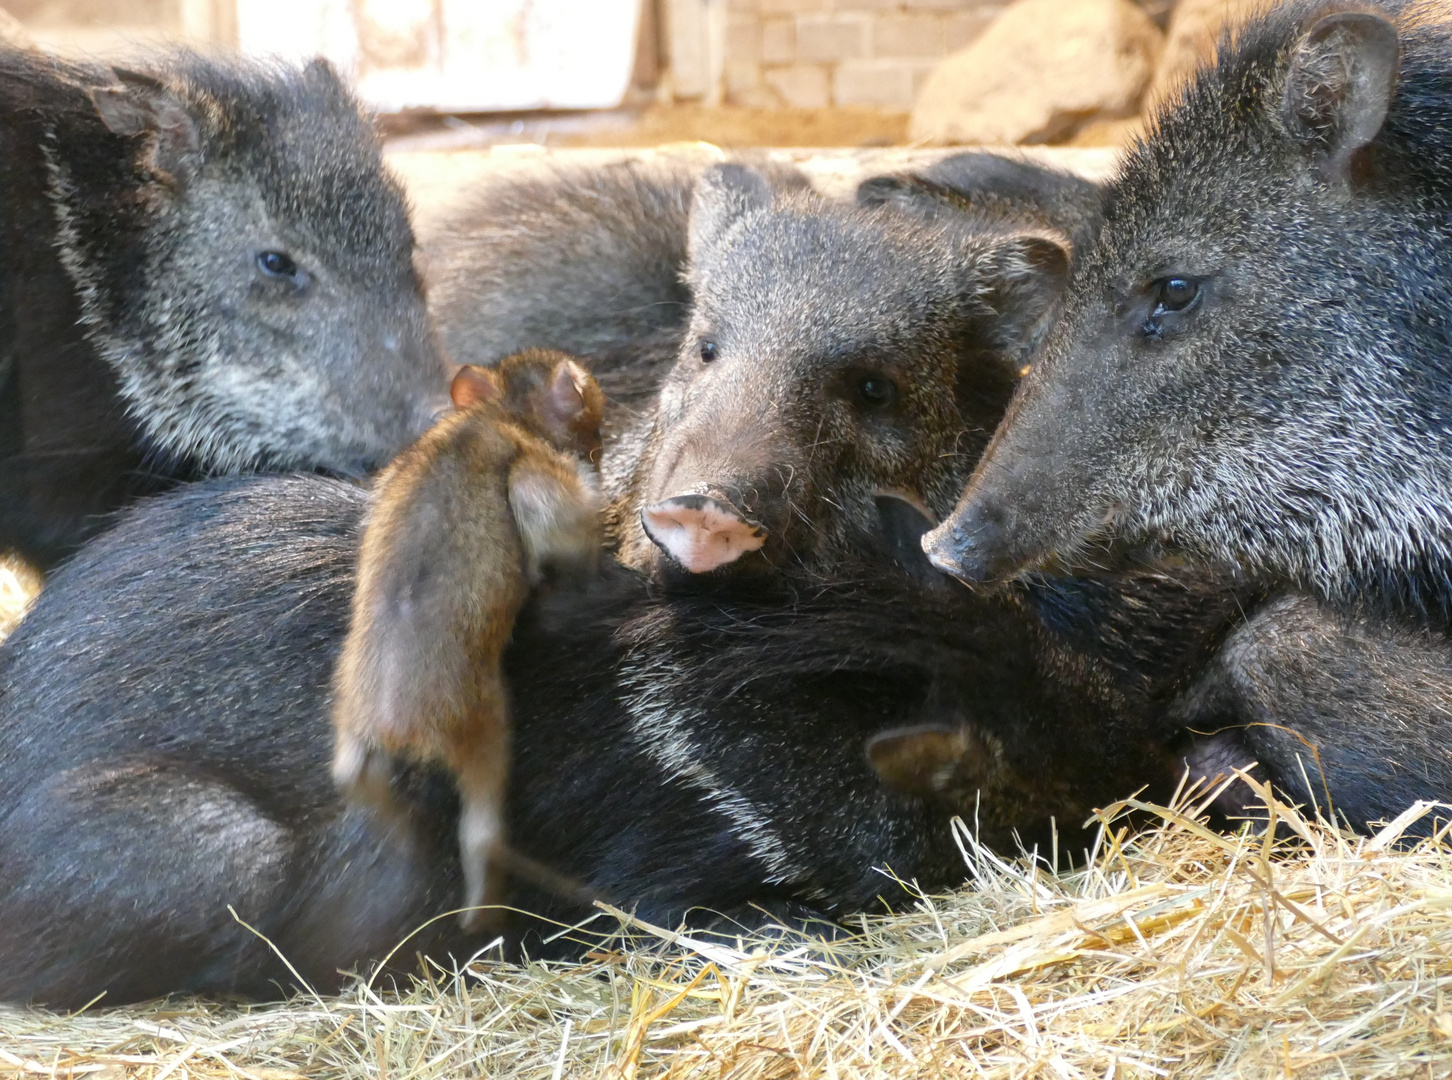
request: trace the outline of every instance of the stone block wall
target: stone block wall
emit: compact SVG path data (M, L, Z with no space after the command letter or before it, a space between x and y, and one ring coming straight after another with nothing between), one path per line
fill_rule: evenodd
M1004 7L1007 0L728 0L722 72L724 101L749 107L801 107L862 106L896 112L908 112L924 78L942 57L972 41Z

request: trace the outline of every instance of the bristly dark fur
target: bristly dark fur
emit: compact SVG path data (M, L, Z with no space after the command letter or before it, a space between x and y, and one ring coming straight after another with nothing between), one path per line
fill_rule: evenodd
M1452 647L1442 634L1377 619L1341 614L1305 596L1286 595L1264 605L1234 631L1169 714L1195 736L1187 758L1193 774L1208 776L1257 761L1260 778L1272 780L1285 797L1361 831L1370 823L1390 821L1418 799L1447 802L1452 795L1452 717L1447 710L1447 688L1452 685ZM1263 802L1237 783L1219 799L1221 810L1242 815L1263 812ZM1427 836L1439 826L1435 815L1417 823L1408 836Z
M1173 777L1158 710L1179 679L1123 677L1115 665L1155 653L1153 618L1164 616L1170 654L1217 640L1227 628L1187 581L1179 604L1151 605L1137 639L1116 661L1051 643L1016 606L943 583L920 583L865 547L835 582L779 576L656 596L643 578L617 569L586 590L548 589L522 616L507 663L517 729L509 833L518 852L656 922L672 923L695 905L744 916L752 904L837 915L907 899L874 868L886 867L928 889L951 884L963 871L946 825L950 812L974 816L985 840L1011 850L1017 836L1046 843L1053 818L1070 856L1082 845L1072 832L1093 806ZM0 863L17 887L0 891L0 999L75 1004L106 990L110 1004L177 990L265 995L287 976L268 949L226 913L229 902L319 988L385 954L406 932L451 907L458 890L454 798L444 778L402 772L397 780L416 817L401 834L344 805L331 784L330 677L347 625L358 529L370 496L353 486L313 477L210 481L146 502L56 573L23 625L0 651ZM886 790L864 759L864 741L886 729L921 723L974 730L987 753L985 794L944 800ZM526 910L570 919L585 914L573 901L522 884L513 901ZM417 948L440 954L472 948L445 919ZM538 924L520 918L510 938L535 949Z
M1291 0L1248 24L1163 115L1109 187L1101 240L1069 284L1064 312L952 521L931 541L943 562L974 578L1007 575L1052 554L1067 556L1106 526L1125 537L1157 536L1205 557L1238 562L1256 578L1287 579L1343 610L1361 605L1445 621L1452 601L1452 306L1445 285L1452 274L1452 28L1441 6L1410 2L1354 3ZM1160 309L1157 288L1176 276L1193 282L1195 299L1181 310Z
M871 177L858 186L857 201L861 206L895 202L929 220L967 208L1004 217L1020 216L1037 217L1069 238L1076 258L1091 244L1102 222L1102 192L1099 185L1078 175L997 152L971 151L950 156L917 173Z
M136 495L197 474L296 467L356 472L380 463L424 426L444 400L445 368L428 328L402 191L384 171L374 128L330 68L319 61L302 69L178 53L152 57L144 75L0 48L1 228L8 241L0 298L0 545L47 565L105 524L107 513ZM286 280L267 278L257 260L268 251L289 255L301 273Z

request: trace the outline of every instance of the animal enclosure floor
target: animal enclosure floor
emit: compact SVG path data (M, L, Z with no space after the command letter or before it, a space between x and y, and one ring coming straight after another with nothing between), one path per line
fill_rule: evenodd
M1050 1080L1157 1077L1444 1078L1452 1073L1452 851L1439 838L1399 851L1395 842L1427 807L1418 807L1372 838L1353 837L1275 804L1272 811L1291 839L1276 844L1250 830L1228 837L1204 829L1187 806L1149 809L1162 823L1134 834L1109 810L1089 869L1063 874L980 850L962 829L969 886L894 915L867 918L856 936L829 944L788 937L706 941L636 924L633 939L606 936L583 963L517 966L480 959L469 965L472 984L440 972L401 990L361 983L343 995L246 1008L183 999L71 1017L0 1007L0 1075L156 1079L196 1077L256 1080L492 1077L733 1080L980 1077ZM602 914L599 928L608 933L618 920Z

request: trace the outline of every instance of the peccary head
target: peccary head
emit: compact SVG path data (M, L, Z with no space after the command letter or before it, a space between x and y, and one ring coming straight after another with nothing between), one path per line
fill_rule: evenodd
M90 336L115 370L129 409L156 450L218 472L250 468L321 467L351 473L382 462L420 431L447 402L446 365L431 335L413 257L414 242L401 189L383 169L376 133L328 63L318 60L299 70L271 65L215 62L181 55L156 76L116 70L113 81L89 87L90 124L58 127L45 147L62 261L77 286Z
M888 207L868 209L830 203L804 192L774 193L762 175L741 165L716 166L698 183L689 220L690 279L695 305L680 358L661 390L652 431L621 517L623 559L696 573L821 561L878 525L881 498L901 499L936 521L947 511L1007 403L1021 363L1020 353L1054 301L1068 265L1063 239L1050 229L963 214L930 223Z
M1075 552L1096 535L1166 540L1202 557L1237 562L1255 575L1290 576L1334 601L1394 592L1416 604L1446 594L1452 562L1452 308L1446 283L1452 279L1452 144L1452 41L1432 19L1399 27L1387 14L1359 5L1291 2L1261 17L1160 117L1157 129L1129 158L1108 193L1104 230L1067 287L1063 311L952 517L923 541L936 566L972 581L995 580Z

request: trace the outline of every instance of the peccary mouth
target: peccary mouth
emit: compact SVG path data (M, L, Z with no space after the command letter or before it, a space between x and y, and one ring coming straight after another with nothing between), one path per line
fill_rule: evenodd
M704 573L732 563L748 552L760 549L767 539L768 530L759 523L748 519L730 504L704 494L688 494L665 499L641 510L641 521L646 536L669 557L690 573Z

